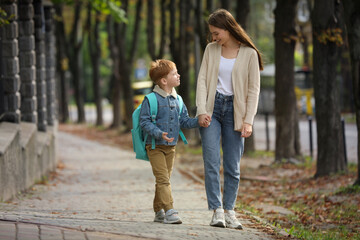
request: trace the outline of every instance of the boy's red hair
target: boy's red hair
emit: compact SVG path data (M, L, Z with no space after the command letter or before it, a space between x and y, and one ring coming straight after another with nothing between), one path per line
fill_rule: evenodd
M172 71L176 67L175 63L169 60L163 59L158 59L158 60L151 62L151 64L149 72L150 77L155 84L157 84L160 79L164 77Z

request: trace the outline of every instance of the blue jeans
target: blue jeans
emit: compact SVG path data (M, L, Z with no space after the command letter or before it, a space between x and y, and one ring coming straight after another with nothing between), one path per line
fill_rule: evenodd
M205 174L205 185L209 210L210 209L217 209L218 207L222 207L226 210L230 210L234 209L235 203L237 196L240 177L240 160L242 156L244 147L244 140L241 136L240 132L234 131L234 121L233 98L232 96L226 96L216 92L214 109L210 126L207 128L200 128L202 143L203 154ZM220 168L221 161L220 152L220 138L222 143L223 155L224 182L223 193L223 199L221 199Z

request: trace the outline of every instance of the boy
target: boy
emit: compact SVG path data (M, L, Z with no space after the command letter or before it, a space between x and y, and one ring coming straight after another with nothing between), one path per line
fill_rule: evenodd
M172 61L161 59L151 63L149 72L150 78L156 84L152 92L155 92L158 104L158 112L156 118L156 124L153 123L151 118L149 102L146 97L143 102L140 113L140 125L143 131L149 135L146 144L146 148L154 176L156 180L155 191L155 195L153 205L155 216L154 222L161 222L171 224L181 224L182 222L177 212L173 207L173 200L171 192L170 178L173 167L175 155L175 149L179 134L180 128L195 128L200 126L197 118L190 118L185 105L183 107L182 113L180 113L179 103L177 99L177 94L174 88L180 85L180 76L177 72L176 65ZM151 146L151 139L155 137L155 150ZM205 127L205 122L200 124Z

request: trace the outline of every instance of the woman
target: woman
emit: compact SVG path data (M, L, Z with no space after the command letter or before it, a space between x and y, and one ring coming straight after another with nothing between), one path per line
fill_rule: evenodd
M200 123L207 123L209 127L200 129L203 153L205 174L205 184L209 210L215 210L210 225L212 226L242 229L241 223L236 219L234 210L240 178L240 160L243 153L244 139L252 134L252 124L257 110L260 84L260 72L263 68L261 57L259 52L249 37L229 12L223 9L218 9L210 15L208 21L212 42L208 44L205 50L198 78L196 96L197 114ZM222 142L224 178L223 198L221 194L220 177L220 137ZM211 123L207 120L207 116L211 116Z

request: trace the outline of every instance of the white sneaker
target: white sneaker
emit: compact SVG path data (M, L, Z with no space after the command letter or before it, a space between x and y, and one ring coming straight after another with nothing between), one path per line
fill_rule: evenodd
M210 223L210 226L220 227L225 228L225 224L224 209L220 208L217 208L212 217L212 219Z
M169 209L171 210L166 211L165 216L163 223L168 224L180 224L182 223L181 219L178 215L178 212L173 209Z
M227 210L229 211L225 213L225 219L226 227L229 228L239 229L243 229L242 225L241 224L238 220L235 215L235 211L233 210Z
M161 210L155 213L155 215L154 222L158 222L162 223L163 222L165 217L165 213L163 209L161 209Z

